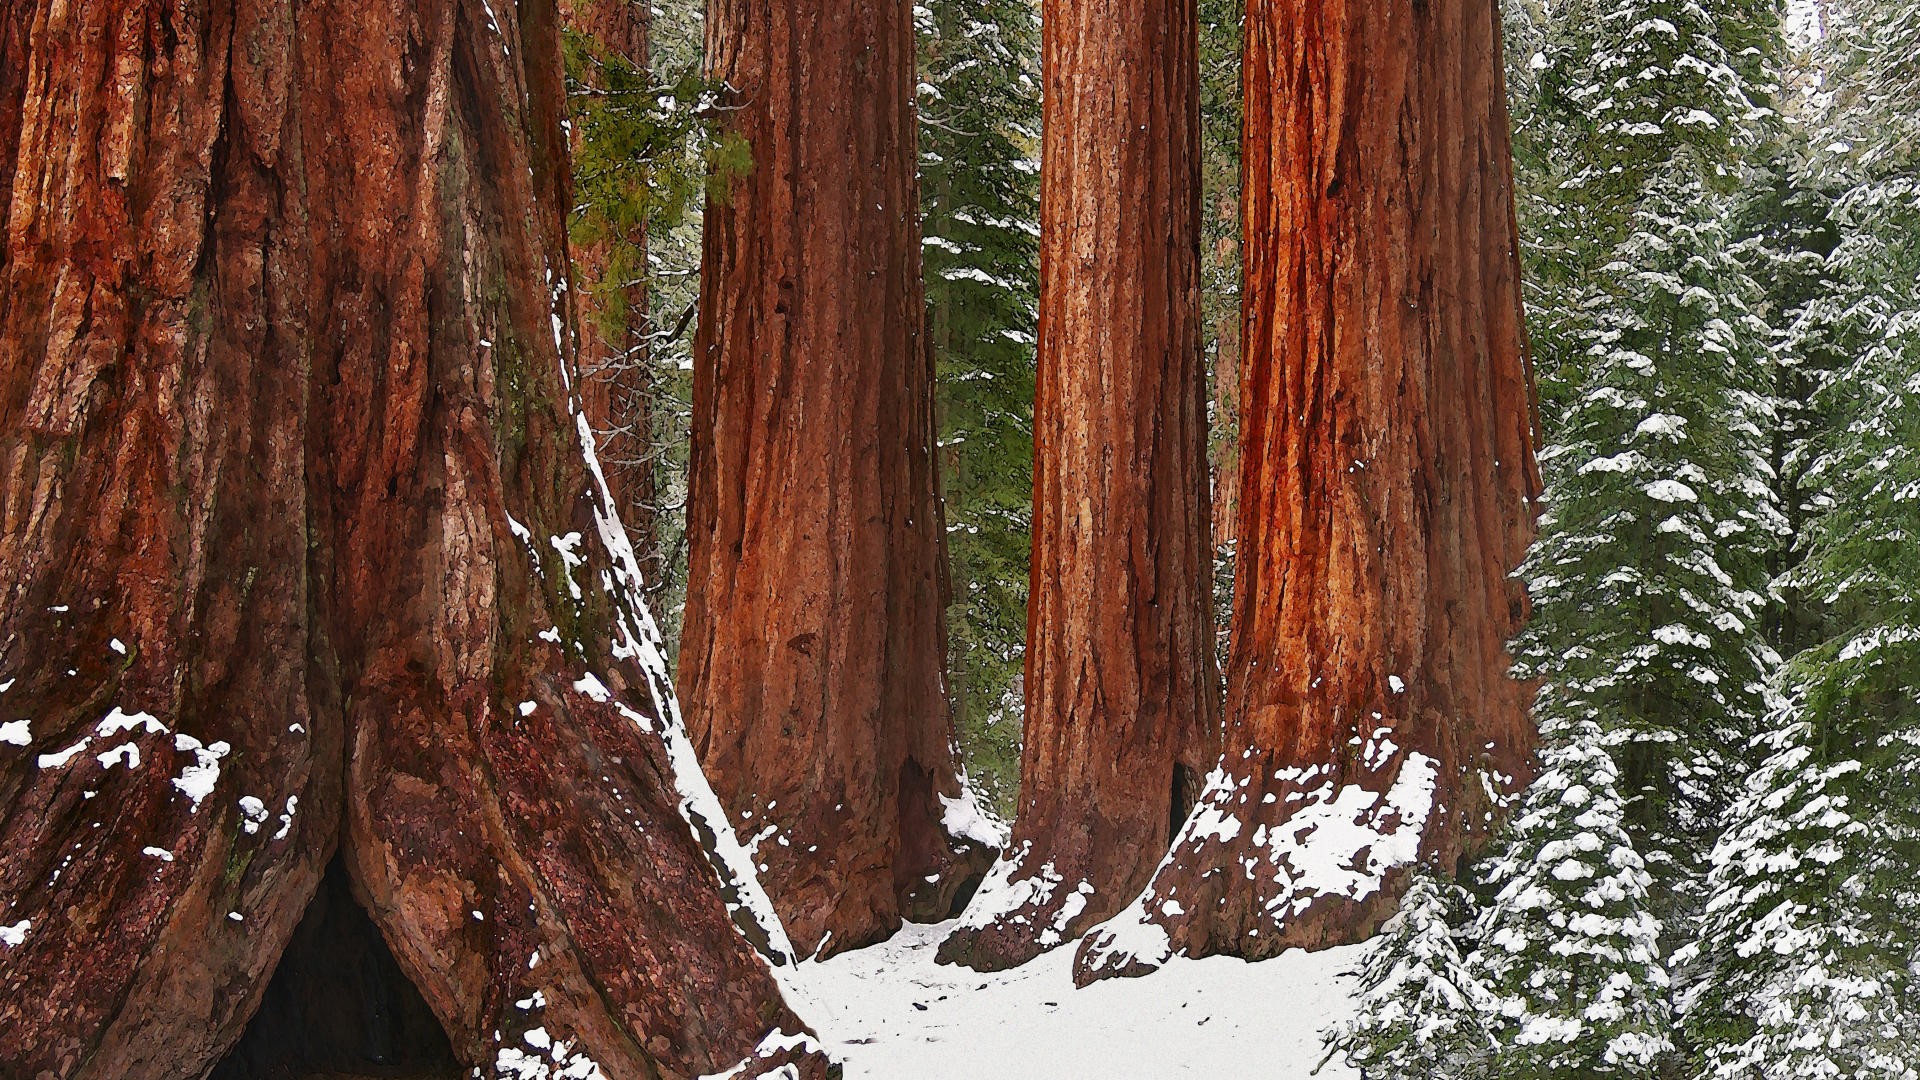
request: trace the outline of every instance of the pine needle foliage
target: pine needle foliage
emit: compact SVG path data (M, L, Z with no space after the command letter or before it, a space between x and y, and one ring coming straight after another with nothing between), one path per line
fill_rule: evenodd
M928 327L935 360L940 456L950 567L950 687L971 778L1000 812L1009 813L1017 794L1031 517L1038 268L1038 11L1025 0L931 0L916 10L920 56L920 167Z

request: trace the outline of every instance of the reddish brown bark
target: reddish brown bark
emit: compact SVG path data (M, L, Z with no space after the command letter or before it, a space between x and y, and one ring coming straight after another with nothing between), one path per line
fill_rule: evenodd
M1043 14L1044 124L1033 547L1020 808L1008 851L940 957L987 970L1015 966L1120 910L1146 883L1218 750L1218 675L1213 653L1205 373L1201 355L1197 23L1193 0L1122 5L1103 0L1049 0Z
M583 457L563 377L566 262L559 46L552 5L258 0L169 3L8 4L0 33L0 152L7 175L0 311L0 717L16 732L0 748L0 1075L125 1080L201 1077L240 1036L336 848L351 891L448 1037L449 1066L491 1072L518 1052L553 1064L590 1056L608 1077L686 1077L731 1067L776 1030L803 1031L730 916L714 861L676 810L693 777L676 770L672 701L628 590L634 570ZM784 1054L823 1077L820 1057L797 1048Z
M615 246L627 248L625 266L645 266L648 239L644 224L617 234L573 243L575 319L582 376L579 394L596 437L598 455L618 512L639 557L643 574L652 585L661 571L656 539L657 493L651 461L652 392L645 335L649 308L645 282L636 274L617 275L623 262L615 259ZM567 30L584 38L594 55L644 71L648 65L649 0L559 0L560 17ZM586 127L576 122L569 130L569 144L577 152ZM604 82L591 68L581 74L587 87L602 88Z
M1398 886L1417 857L1445 867L1482 837L1493 803L1516 788L1531 743L1524 685L1508 678L1504 643L1524 615L1524 593L1508 575L1529 540L1538 486L1530 433L1531 389L1522 335L1497 5L1490 0L1436 0L1423 4L1256 0L1248 6L1245 64L1245 365L1241 398L1242 499L1224 753L1201 801L1142 899L1082 943L1077 978L1139 973L1175 953L1268 956L1288 947L1354 941L1393 909Z
M1237 433L1241 369L1240 324L1241 313L1237 306L1222 312L1216 322L1214 369L1213 424ZM1239 507L1240 475L1237 438L1221 438L1214 449L1212 501L1212 538L1216 549L1229 549L1235 540ZM1234 235L1219 237L1216 249L1217 266L1238 265L1239 243ZM1221 199L1216 210L1221 220L1238 225L1240 214L1237 188L1232 194Z
M947 917L982 875L993 853L943 826L943 804L965 797L956 774L944 681L944 534L933 474L932 361L923 333L911 5L905 0L710 0L706 27L709 76L729 86L728 120L751 148L752 168L707 208L694 385L687 603L677 679L704 765L743 835L755 836L761 876L798 948L830 953L883 939L903 920Z

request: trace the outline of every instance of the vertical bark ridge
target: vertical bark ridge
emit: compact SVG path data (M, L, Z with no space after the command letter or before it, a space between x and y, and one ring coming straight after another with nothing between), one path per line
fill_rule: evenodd
M239 1036L337 844L361 902L467 1065L489 1075L529 1059L624 1077L687 1077L747 1063L752 1076L792 1060L808 1078L827 1070L730 913L714 855L692 830L702 792L645 615L631 606L638 574L586 459L570 387L559 44L551 5L243 1L10 5L0 47L23 60L0 286L0 682L0 843L0 1073L136 1080L201 1077Z
M1525 686L1508 678L1504 644L1525 614L1522 588L1508 577L1530 539L1539 483L1532 453L1531 394L1521 323L1497 5L1480 0L1381 5L1258 0L1249 5L1245 62L1245 315L1239 527L1225 750L1195 811L1141 898L1082 944L1076 979L1143 973L1175 954L1229 953L1251 958L1359 939L1393 909L1399 884L1417 859L1444 866L1483 839L1496 811L1522 784L1531 743Z
M707 23L709 75L726 84L729 122L751 149L752 168L707 208L702 297L696 338L689 521L689 584L678 676L689 724L715 786L743 834L751 834L762 877L797 947L830 953L883 939L905 919L943 919L963 903L993 857L985 837L954 835L970 798L958 776L944 682L946 590L943 521L933 474L932 355L925 339L916 178L912 15L906 0L710 0Z
M1218 674L1213 645L1205 371L1201 354L1197 19L1192 0L1154 0L1142 9L1099 0L1050 0L1044 13L1045 104L1033 551L1021 799L1011 843L961 926L942 946L940 958L990 970L1017 965L1117 912L1143 888L1218 749Z

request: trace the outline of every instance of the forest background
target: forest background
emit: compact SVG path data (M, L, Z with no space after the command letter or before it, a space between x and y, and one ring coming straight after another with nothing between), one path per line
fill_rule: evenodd
M1521 675L1540 680L1541 776L1495 854L1455 884L1419 882L1368 971L1362 1012L1335 1044L1372 1075L1481 1075L1493 1043L1502 1076L1548 1076L1606 1059L1631 1071L1669 1067L1681 1053L1724 1076L1761 1066L1794 1075L1911 1075L1900 1019L1913 993L1910 875L1920 843L1913 757L1920 663L1920 408L1920 257L1915 135L1920 126L1920 4L1855 0L1777 6L1765 0L1507 0L1504 12L1528 321L1538 387L1547 514L1526 567L1536 617L1515 648ZM1005 818L1018 792L1032 475L1040 101L1038 9L1026 0L938 0L916 7L924 264L951 575L949 690L970 783ZM595 297L610 360L602 373L632 396L601 441L647 496L627 509L671 650L685 590L684 508L702 197L721 199L751 153L726 141L701 71L702 5L666 0L650 9L644 67L576 34L569 54L577 135L575 241L612 254ZM1233 570L1239 306L1240 0L1200 0L1204 310L1221 651Z

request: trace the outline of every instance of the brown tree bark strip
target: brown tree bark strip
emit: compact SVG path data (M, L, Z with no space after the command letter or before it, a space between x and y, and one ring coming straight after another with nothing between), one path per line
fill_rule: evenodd
M1214 423L1235 425L1231 430L1237 431L1241 369L1241 312L1236 308L1220 314L1217 321L1213 403ZM1238 443L1236 439L1221 439L1215 450L1213 465L1212 514L1212 538L1216 550L1231 548L1235 541L1239 504L1240 469L1238 459ZM1239 243L1235 235L1219 238L1216 257L1220 266L1238 264ZM1216 209L1221 219L1237 224L1241 215L1238 189L1230 195L1222 197Z
M734 925L711 857L680 815L691 779L672 751L678 732L655 646L624 590L636 575L584 462L568 389L558 31L550 5L434 2L19 3L0 16L1 90L20 118L0 131L8 172L0 272L0 761L0 1075L125 1080L201 1077L237 1038L337 844L365 905L467 1065L488 1074L521 1053L557 1064L588 1056L610 1077L684 1077L723 1070L763 1049L747 1076L792 1059L809 1078L826 1074L768 973Z
M936 920L955 911L993 857L984 843L948 833L944 805L967 797L957 777L944 681L944 536L933 471L932 360L923 332L911 4L903 0L710 0L707 23L708 74L727 85L730 125L751 146L752 168L706 210L700 320L695 346L688 597L679 663L679 688L708 773L742 833L754 837L762 878L798 948L830 953L883 939L905 919Z
M644 280L612 281L614 244L631 247L643 266L648 240L644 224L621 236L572 245L576 288L573 294L582 374L580 396L598 443L598 454L622 522L634 544L649 584L662 572L657 545L657 492L651 465L652 405L645 332L649 307ZM565 29L584 36L611 57L645 72L649 61L648 40L651 0L559 0L561 19ZM584 128L576 122L569 131L569 146L577 152Z
M1197 21L1193 0L1124 5L1107 0L1050 0L1043 14L1045 93L1034 518L1021 802L1009 848L940 957L988 970L1015 966L1117 912L1144 887L1218 751L1218 672L1213 650L1205 371L1201 353Z
M1269 956L1289 947L1336 944L1363 937L1393 908L1398 886L1416 857L1444 867L1482 838L1495 805L1518 787L1531 742L1524 686L1508 677L1504 643L1524 616L1524 593L1508 576L1529 541L1538 486L1530 426L1531 388L1523 344L1497 5L1488 0L1435 0L1422 4L1255 0L1248 8L1245 66L1246 329L1241 452L1243 482L1225 752L1197 808L1143 897L1083 943L1076 978L1139 973L1176 953Z

